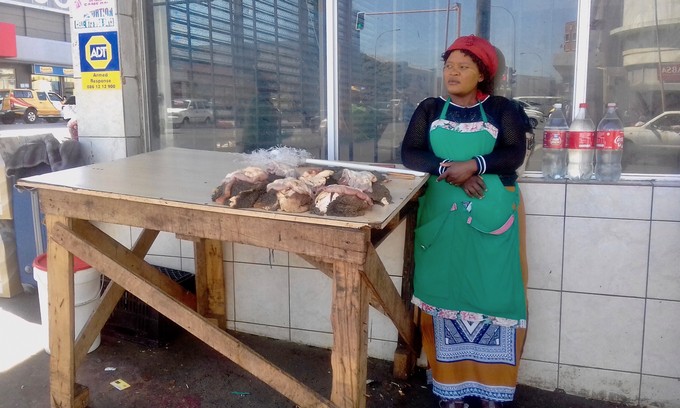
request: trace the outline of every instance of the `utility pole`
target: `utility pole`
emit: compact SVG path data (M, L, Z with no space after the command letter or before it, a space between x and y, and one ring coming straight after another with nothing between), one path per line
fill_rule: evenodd
M476 22L477 36L490 40L490 22L491 4L491 0L477 0L477 7Z

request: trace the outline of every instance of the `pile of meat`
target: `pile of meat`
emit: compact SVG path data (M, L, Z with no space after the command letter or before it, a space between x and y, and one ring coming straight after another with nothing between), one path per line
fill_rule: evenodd
M212 201L233 208L256 208L271 211L281 211L291 213L299 213L310 212L314 214L346 217L361 216L375 204L386 205L392 202L390 192L384 184L387 180L380 172L358 171L345 168L313 168L301 169L280 165L270 165L265 169L258 167L247 167L227 174L221 184L215 188L212 194Z

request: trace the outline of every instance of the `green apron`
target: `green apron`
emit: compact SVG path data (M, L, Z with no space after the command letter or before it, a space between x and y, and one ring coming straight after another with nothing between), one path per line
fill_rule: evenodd
M504 186L497 175L487 174L481 176L484 180L487 190L483 199L469 197L461 187L454 186L444 181L437 182L437 176L430 176L426 192L420 199L417 226L415 233L415 259L414 296L430 306L454 311L479 313L491 317L521 320L526 319L526 303L520 263L518 222L519 188L512 192ZM455 161L465 161L475 156L490 153L495 146L495 137L484 127L471 133L445 127L437 127L430 130L430 142L436 156ZM447 100L439 119L444 121L450 100ZM485 127L489 121L480 102L481 114Z

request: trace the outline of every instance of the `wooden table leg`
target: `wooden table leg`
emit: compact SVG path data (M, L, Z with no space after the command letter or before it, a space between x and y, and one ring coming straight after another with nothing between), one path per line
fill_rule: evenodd
M48 294L49 343L50 351L50 403L52 408L71 408L76 406L75 367L74 335L75 331L74 290L73 256L66 250L49 237L48 242L47 263L49 271ZM70 225L70 220L64 217L45 215L48 236L54 225L59 222L65 225ZM81 405L83 399L78 399L80 407L87 405Z
M195 253L196 279L197 312L203 316L209 318L216 319L218 327L226 330L226 293L223 257L223 249L221 241L206 239L199 239L194 243Z
M405 218L406 226L404 245L401 297L403 301L408 307L411 314L415 313L414 307L411 303L411 299L413 294L413 278L415 265L414 256L415 229L417 222L417 200L409 204L411 209ZM398 343L394 357L393 374L396 378L403 379L407 379L413 372L420 350L421 346L420 334L416 327L413 338L414 342L413 347L409 348L401 337L398 339Z
M334 343L331 360L333 378L332 382L331 401L339 407L348 408L365 408L366 404L367 353L368 341L367 325L370 293L368 287L363 281L358 266L341 262L334 265L332 320Z

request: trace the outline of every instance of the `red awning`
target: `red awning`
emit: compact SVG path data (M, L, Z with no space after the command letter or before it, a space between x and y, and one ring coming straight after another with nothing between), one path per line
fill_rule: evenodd
M9 58L17 56L16 35L16 29L14 24L0 22L0 58Z

